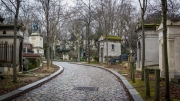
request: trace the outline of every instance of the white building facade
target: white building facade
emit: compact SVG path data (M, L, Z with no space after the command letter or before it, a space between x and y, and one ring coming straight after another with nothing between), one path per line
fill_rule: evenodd
M156 65L160 64L159 63L159 50L158 46L159 48L158 43L158 34L156 30L159 25L153 24L145 24L145 66ZM143 54L142 56L143 52L142 54L143 49L142 44L143 46L142 41L142 27L143 26L140 25L136 26L136 31L134 31L138 34L137 49L137 55L136 68L137 70L141 70L142 68L142 58Z
M43 37L37 32L33 33L29 36L29 42L33 45L33 49L34 53L41 54L39 55L44 56L43 42Z
M174 75L180 75L180 21L178 22L172 22L169 20L167 20L167 47L168 55L169 71L169 77L170 79L174 77ZM164 64L164 59L163 61L164 57L163 44L163 25L162 22L158 29L159 39L159 67L161 72L160 73L161 77L162 77L166 76L164 75L165 71Z
M9 75L13 75L13 70L12 66L13 62L13 51L14 47L13 49L14 41L14 25L3 25L2 21L4 20L0 19L0 71L2 74ZM25 30L25 26L23 25L18 25L17 31L16 44L16 66L17 64L16 70L18 73L21 69L22 71L22 57L23 41L23 33L21 33Z
M108 60L112 57L116 57L121 55L121 40L119 36L108 36L107 44L106 45L106 40L104 36L101 36L98 41L99 41L99 62L101 63L105 63L107 62L106 57L108 52ZM108 48L107 46L108 43Z

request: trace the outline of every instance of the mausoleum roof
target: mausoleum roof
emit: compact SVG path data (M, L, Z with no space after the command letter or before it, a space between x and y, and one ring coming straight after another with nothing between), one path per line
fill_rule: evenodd
M160 24L152 23L148 24L146 24L143 26L147 29L157 29L158 28ZM135 26L135 31L140 30L138 29L142 29L142 25L138 23L136 27Z
M10 30L14 30L14 25L8 24L10 25L0 25L0 30L5 30L6 29ZM19 24L17 27L19 31L19 29L23 31L27 28L22 24Z
M29 53L23 53L23 57L28 58L39 58L40 60L40 55L39 54Z
M113 41L121 41L121 38L118 36L107 36L107 38L108 40ZM99 39L99 41L104 40L106 39L106 36L101 36Z
M180 21L176 22L173 22L169 20L168 19L166 25L167 23L167 27L170 26L180 26ZM157 30L161 30L163 27L163 23L161 23Z

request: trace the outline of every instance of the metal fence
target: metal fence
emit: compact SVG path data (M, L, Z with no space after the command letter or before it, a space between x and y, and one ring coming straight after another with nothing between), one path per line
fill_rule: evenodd
M0 62L7 63L12 63L13 61L13 44L8 44L8 42L2 42L4 41L0 42Z

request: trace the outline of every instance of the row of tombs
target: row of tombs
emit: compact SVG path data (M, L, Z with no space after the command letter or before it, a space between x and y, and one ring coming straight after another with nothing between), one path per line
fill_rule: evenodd
M41 65L36 65L36 61L39 64L41 60L41 59L44 55L43 44L43 38L40 34L39 31L34 31L29 35L25 25L18 24L17 28L16 41L16 59L15 64L16 62L16 68L17 72L25 70L29 70L31 66L32 67L35 68L40 66ZM0 18L0 75L12 75L13 73L13 67L12 69L13 60L14 54L13 56L14 46L14 25L8 25L3 23L4 19L2 18ZM33 62L30 63L31 59ZM27 65L29 66L24 66Z
M159 24L145 24L145 66L150 67L151 67L154 69L160 69L160 75L163 79L165 75L164 61L164 57L163 42L163 26L162 22L159 26ZM180 75L180 22L173 22L169 20L167 20L167 50L168 54L169 72L169 77L170 79L177 75ZM141 25L138 25L136 28L136 33L138 34L137 51L137 61L136 65L137 69L141 70L142 56L142 29Z

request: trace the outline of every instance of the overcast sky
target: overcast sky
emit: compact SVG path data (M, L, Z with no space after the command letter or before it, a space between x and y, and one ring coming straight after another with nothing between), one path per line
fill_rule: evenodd
M75 5L74 1L75 3L75 0L64 0L63 3L64 4L68 4L70 6L74 6ZM140 8L139 1L140 0L132 0L133 4L133 5L139 9ZM87 0L83 0L85 1Z

